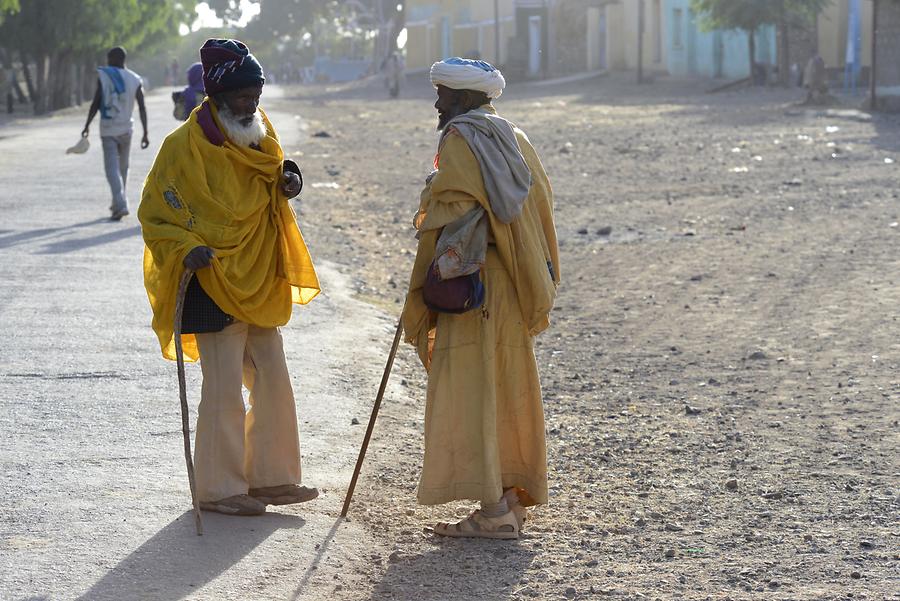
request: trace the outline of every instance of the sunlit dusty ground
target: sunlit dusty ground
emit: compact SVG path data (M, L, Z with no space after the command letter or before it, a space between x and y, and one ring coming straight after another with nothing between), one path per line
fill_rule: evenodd
M898 190L900 127L896 118L806 111L794 105L801 92L751 89L709 96L697 82L665 82L638 87L621 76L555 86L512 86L496 105L527 132L540 153L555 189L564 281L551 329L537 343L545 394L552 492L551 505L534 512L526 537L517 544L442 541L423 533L422 527L466 508L417 508L414 493L420 459L425 380L411 350L405 349L394 377L407 383L413 402L387 399L354 511L400 554L346 567L347 572L368 577L377 599L708 598L887 598L896 594L898 557L898 349ZM410 225L422 180L431 168L435 142L432 90L418 81L392 102L379 89L297 90L285 109L298 115L308 137L292 151L304 167L307 185L302 211L308 240L317 252L345 265L360 296L399 314L415 243Z

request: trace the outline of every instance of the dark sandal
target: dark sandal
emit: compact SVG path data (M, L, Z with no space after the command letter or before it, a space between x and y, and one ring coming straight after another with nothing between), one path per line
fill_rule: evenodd
M233 496L213 502L199 502L200 510L215 512L230 515L245 516L260 515L265 513L266 509L266 505L258 500L245 494Z
M249 490L249 495L256 500L267 505L283 505L306 502L318 498L319 492L316 488L297 485L293 484L259 488Z

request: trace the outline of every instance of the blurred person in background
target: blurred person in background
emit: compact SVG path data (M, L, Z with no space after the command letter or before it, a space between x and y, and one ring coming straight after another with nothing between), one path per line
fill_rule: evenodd
M125 67L127 53L123 47L114 47L107 52L107 66L98 68L98 83L82 134L84 138L88 138L90 125L99 110L101 114L100 129L106 177L112 193L111 220L118 221L130 214L126 191L133 126L133 108L137 101L143 132L140 148L145 149L149 146L147 119L141 76Z

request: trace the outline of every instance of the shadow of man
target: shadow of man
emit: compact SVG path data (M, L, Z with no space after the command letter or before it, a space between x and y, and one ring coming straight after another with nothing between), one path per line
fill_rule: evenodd
M47 238L59 234L63 234L83 228L109 222L109 218L99 218L92 220L78 223L67 226L41 228L30 230L19 231L13 230L4 230L0 236L0 248L5 248L22 244L37 239Z
M68 238L46 244L38 252L38 254L58 254L74 252L101 245L113 243L134 236L139 236L141 233L141 226L135 226L125 229L119 229L83 238Z
M204 513L204 536L195 535L193 514L189 510L177 518L124 559L80 597L79 601L135 599L152 599L177 600L188 596L236 564L278 529L300 529L306 524L304 519L289 514L269 513L253 518L228 516L212 513Z
M375 587L370 598L372 601L390 599L416 601L440 601L475 598L488 601L499 601L509 599L522 585L518 584L522 575L534 560L535 552L514 542L479 539L435 539L436 548L419 555L405 555L401 552L392 562L381 580Z

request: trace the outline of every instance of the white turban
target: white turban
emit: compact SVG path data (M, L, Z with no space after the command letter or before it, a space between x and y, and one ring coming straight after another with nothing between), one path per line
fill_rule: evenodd
M466 59L456 57L432 64L430 72L431 82L435 87L442 85L452 89L481 91L492 99L500 97L506 84L505 80L499 69L484 61Z

